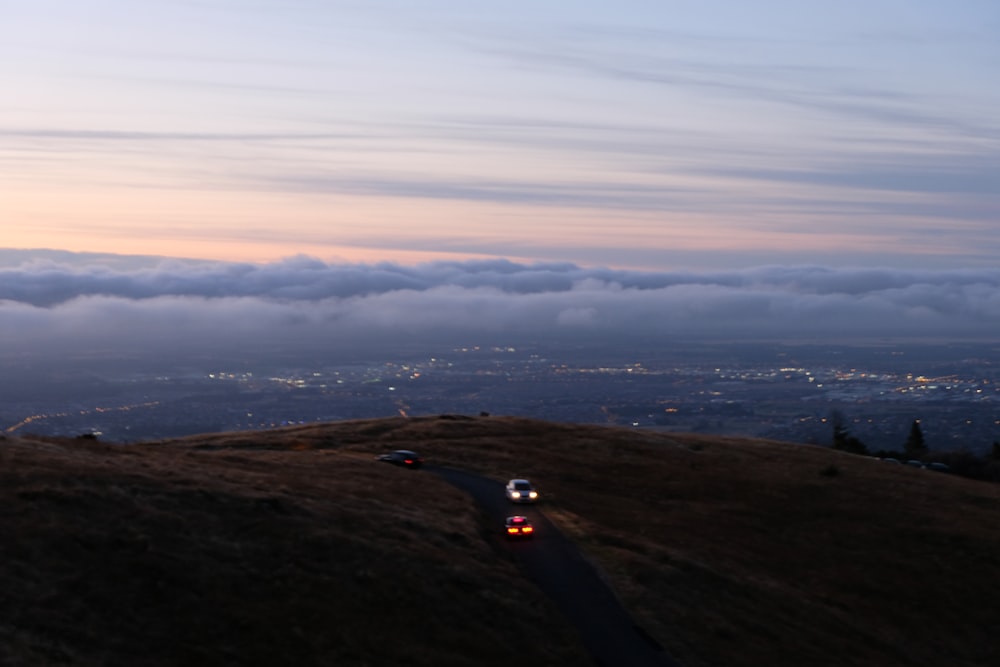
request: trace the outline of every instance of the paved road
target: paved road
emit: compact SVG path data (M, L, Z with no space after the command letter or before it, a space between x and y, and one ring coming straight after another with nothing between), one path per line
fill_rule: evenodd
M506 499L502 483L469 472L428 464L428 469L471 496L479 504L500 535L505 517L515 514L529 516L537 531L531 540L500 542L510 549L518 566L540 589L550 597L580 633L584 644L601 667L679 667L653 639L643 632L621 606L613 592L579 551L545 516L539 506L513 505Z

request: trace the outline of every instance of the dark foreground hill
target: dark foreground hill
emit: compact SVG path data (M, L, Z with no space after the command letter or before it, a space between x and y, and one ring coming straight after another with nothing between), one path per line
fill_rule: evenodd
M685 666L916 665L1000 665L996 628L1000 625L1000 486L812 447L493 417L440 416L340 422L260 432L206 435L165 442L118 446L84 439L0 439L0 665L587 665L578 635L548 600L520 573L495 531L468 497L429 471L411 471L373 462L374 454L394 448L416 448L427 460L495 477L529 476L545 494L544 510L600 567L641 626Z

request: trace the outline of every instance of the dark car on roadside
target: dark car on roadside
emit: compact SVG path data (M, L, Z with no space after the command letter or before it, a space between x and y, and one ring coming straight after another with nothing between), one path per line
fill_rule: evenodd
M416 453L410 450L396 450L389 453L377 456L377 460L404 467L411 468L420 468L423 464L423 458Z
M509 538L531 538L534 534L534 527L527 517L518 515L507 517L505 521L505 529L506 533Z

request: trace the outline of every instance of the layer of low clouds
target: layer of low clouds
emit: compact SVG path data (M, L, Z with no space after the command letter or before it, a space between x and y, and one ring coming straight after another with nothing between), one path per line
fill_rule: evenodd
M430 263L416 266L332 264L303 256L265 264L189 262L151 258L120 258L116 263L102 256L8 252L0 255L0 342L9 354L68 354L97 348L146 357L215 350L252 355L269 346L348 353L353 349L392 351L400 346L433 348L445 344L595 343L626 346L635 341L731 341L842 342L991 340L1000 328L1000 270L912 271L800 266L699 273L626 271L561 264L520 264L502 260Z

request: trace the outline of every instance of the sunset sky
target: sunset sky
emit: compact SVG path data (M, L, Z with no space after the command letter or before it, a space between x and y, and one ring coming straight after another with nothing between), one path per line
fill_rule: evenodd
M1000 247L1000 8L996 0L846 0L830 3L777 0L492 2L429 0L0 0L0 65L6 90L0 112L0 246L270 263L301 254L332 263L491 259L648 271L740 269L769 265L811 265L950 270L995 267Z

